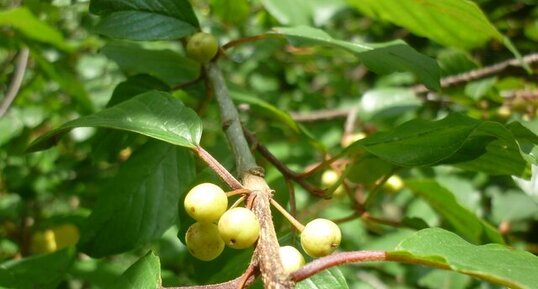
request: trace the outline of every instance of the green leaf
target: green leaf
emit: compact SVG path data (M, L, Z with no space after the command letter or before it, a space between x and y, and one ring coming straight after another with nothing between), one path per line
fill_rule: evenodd
M57 29L40 20L26 7L19 7L9 10L0 11L0 26L12 26L27 37L33 40L50 44L60 49L68 51L73 50L65 41L61 33Z
M184 105L180 100L175 98L168 93L156 91L151 91L139 95L127 101L122 102L116 105L91 115L85 116L66 123L60 127L45 134L33 142L27 150L34 151L50 148L61 136L71 129L78 127L95 127L115 129L134 132L177 145L191 148L196 146L199 142L202 131L202 123L194 111Z
M45 289L52 289L57 287L63 279L75 258L75 250L71 247L48 254L34 256L17 260L10 261L0 264L0 288L23 289L32 289L36 288Z
M129 76L139 74L147 74L166 82L169 86L173 86L187 82L197 78L200 73L200 65L192 60L184 57L176 52L169 50L149 50L133 43L119 42L112 42L103 47L101 52L109 58L116 62L124 73Z
M435 60L418 52L409 46L404 42L399 40L382 43L367 43L349 42L335 39L325 32L321 30L306 26L300 26L289 28L274 28L273 33L285 36L293 45L304 46L321 45L344 49L356 55L368 68L377 73L385 74L402 71L411 71L417 76L419 80L429 88L435 90L440 89L440 70Z
M124 272L116 282L112 288L125 289L154 289L161 288L161 280L160 259L151 251L141 258Z
M381 89L376 89L368 91L361 97L359 105L359 110L361 113L361 119L368 120L374 118L386 118L400 116L406 112L416 110L422 103L411 90L392 88L383 88Z
M459 114L452 114L445 118L437 121L430 121L418 119L407 122L395 128L389 132L383 132L375 134L354 143L350 148L352 150L362 146L369 152L379 157L401 166L419 166L432 165L438 163L452 155L461 148L466 141L468 137L479 125L479 121L464 116Z
M160 237L177 220L177 207L180 197L192 180L194 167L194 161L189 151L164 143L156 141L150 141L134 153L120 168L118 173L109 185L105 186L101 195L82 233L80 247L91 256L99 257L127 251L141 246Z
M181 38L193 33L199 28L199 23L188 0L157 0L153 1L135 0L131 1L113 0L93 0L90 4L90 12L98 15L103 16L101 20L95 28L96 32L113 38L136 40L168 40Z
M472 281L472 280L468 275L459 274L455 272L439 270L433 270L427 274L423 277L419 279L418 283L420 286L432 289L463 289L468 288Z
M301 131L298 125L289 114L288 112L283 111L269 103L259 98L252 96L248 94L237 91L231 91L232 97L235 101L240 102L247 103L259 109L260 112L284 124L296 132Z
M395 128L391 131L378 133L356 142L347 150L353 152L362 148L370 153L397 165L406 167L435 165L443 163L450 164L466 169L486 172L494 174L523 175L528 164L521 154L518 144L508 129L499 123L487 121L479 121L457 113L448 115L445 119L430 121L418 119L407 122Z
M426 37L446 46L450 46L467 49L483 46L489 39L503 40L503 36L487 18L475 2L467 0L424 0L420 1L410 0L351 0L350 3L368 16L382 19L396 24L403 27L416 34Z
M296 284L296 289L347 289L349 288L345 279L345 278L339 269L335 268L330 268L332 269L325 270L310 277Z
M211 0L210 3L212 8L212 12L219 16L224 22L230 23L238 25L242 25L244 21L248 18L250 11L250 5L248 0L230 0L226 1L216 0Z
M490 244L478 246L470 244L455 234L438 228L423 229L401 242L392 252L388 252L388 260L439 267L451 270L515 289L535 289L538 282L538 274L536 274L538 266L538 258L529 252L514 250L498 244Z
M304 25L309 25L313 23L317 26L322 26L335 14L346 6L345 1L341 0L334 0L330 1L320 0L297 0L293 1L279 0L263 0L262 3L265 8L280 24L289 26Z
M461 149L454 155L445 161L445 163L455 163L455 165L463 169L485 172L494 175L514 175L521 176L525 174L528 164L522 155L518 144L511 133L502 124L494 122L482 122L478 128L470 135L467 141Z
M433 180L406 180L406 186L419 196L425 200L437 213L443 217L445 221L453 227L455 232L462 236L471 243L479 244L492 242L504 244L502 236L496 229L486 222L478 217L468 209L464 207L459 203L451 192Z

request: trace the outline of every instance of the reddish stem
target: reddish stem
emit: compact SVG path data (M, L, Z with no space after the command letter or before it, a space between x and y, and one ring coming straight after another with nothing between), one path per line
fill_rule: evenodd
M303 267L296 271L291 274L290 276L293 281L298 282L307 278L315 274L332 267L350 263L372 261L388 261L388 254L384 251L352 251L350 252L345 252L337 253L324 257L315 260L307 264Z
M244 189L241 183L221 164L208 152L200 146L196 146L194 150L201 159L222 178L222 180L226 182L232 189L236 190L240 189Z

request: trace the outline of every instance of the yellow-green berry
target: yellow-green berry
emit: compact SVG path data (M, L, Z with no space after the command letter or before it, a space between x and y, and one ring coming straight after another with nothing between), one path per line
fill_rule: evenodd
M204 222L208 223L217 222L221 216L226 211L228 204L228 199L225 192L219 187L210 183L203 183L196 186L189 191L185 198L184 203L185 210L191 217L200 222Z
M196 222L187 229L185 238L187 247L192 256L204 261L209 261L218 257L222 252L224 248L224 242L221 238L216 224L208 223L204 223Z
M289 274L290 273L295 271L302 267L305 263L305 260L301 253L294 247L290 246L283 246L279 248L279 254L285 273Z
M214 36L208 33L200 32L195 34L189 39L187 43L186 50L187 56L200 63L205 64L209 63L215 56L218 51L218 44L217 40Z
M221 217L218 223L218 228L221 236L227 246L236 249L243 249L249 247L257 241L260 230L260 225L258 219L251 210L241 207L236 207L225 212Z
M307 224L301 234L301 244L304 251L311 257L320 257L328 255L335 251L341 242L341 232L338 226L333 222L329 220L321 218L313 220Z

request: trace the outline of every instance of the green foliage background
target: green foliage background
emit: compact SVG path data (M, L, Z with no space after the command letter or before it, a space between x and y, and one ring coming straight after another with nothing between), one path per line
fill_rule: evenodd
M368 214L391 222L387 225L370 218L355 218L340 225L343 232L342 250L388 250L396 258L451 267L451 271L394 263L351 265L329 270L298 284L298 288L495 288L499 286L461 274L465 273L520 288L537 288L537 265L538 189L536 185L537 99L535 67L512 67L490 76L441 89L439 79L535 52L538 35L538 8L533 1L455 0L337 0L129 1L0 1L0 102L4 97L15 70L17 53L28 47L30 55L22 87L7 113L0 118L0 288L157 288L159 279L164 287L221 282L237 277L246 268L253 250L226 250L217 260L207 263L191 258L182 242L184 232L192 222L178 205L187 189L205 180L220 183L217 176L191 154L188 148L199 144L234 173L234 160L221 128L218 107L205 82L197 80L202 68L183 54L185 38L199 29L213 33L222 45L236 39L266 33L269 37L230 48L218 61L245 125L282 163L299 172L331 155L351 161L345 172L349 188L368 197ZM319 199L295 184L297 218L304 223L316 217L339 219L348 217L355 211L352 198ZM78 245L45 253L31 245L35 235L71 223L81 231ZM290 204L286 179L264 158L256 154L279 203ZM346 133L346 116L309 121L297 121L318 111L339 111L357 109L357 119ZM298 245L298 237L278 213L274 214L281 245ZM404 180L404 188L395 192L375 183L395 173ZM341 143L348 133L364 133L367 137L345 148ZM320 171L306 180L320 187ZM428 87L432 92L416 93L416 84Z

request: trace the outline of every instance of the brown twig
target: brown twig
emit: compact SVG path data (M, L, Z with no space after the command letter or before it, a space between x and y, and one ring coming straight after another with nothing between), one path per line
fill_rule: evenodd
M364 262L369 261L386 261L388 256L386 252L382 251L352 251L350 252L345 252L337 253L324 257L315 260L307 264L303 267L299 269L291 274L291 279L296 282L303 280L315 274L332 267L350 263Z
M0 104L0 118L4 116L7 111L16 97L22 84L23 79L25 74L29 57L29 48L22 48L17 58L16 63L15 71L12 79L4 98Z
M538 62L538 53L533 53L525 56L520 60L515 58L491 65L459 74L445 77L440 80L441 87L444 88L449 87L497 74L510 67L522 67L521 63L530 64ZM335 119L346 118L353 108L341 108L337 109L327 109L308 112L291 112L290 114L295 121L300 122L306 122L329 121ZM430 92L424 85L417 85L410 88L410 89L417 94Z
M244 134L249 143L255 146L257 151L274 166L280 171L285 178L290 179L302 186L306 190L316 196L323 198L325 198L325 191L319 188L314 186L309 183L297 173L290 169L273 155L267 148L259 143L254 135L246 129L244 127Z
M234 176L230 174L228 170L221 165L218 161L213 158L213 156L200 146L196 146L193 150L198 156L201 159L221 177L221 179L225 181L232 189L236 190L244 188L238 180Z
M223 45L222 44L222 49L225 50L236 46L242 44L256 41L268 38L272 35L266 34L261 34L259 35L251 36L233 40Z
M481 68L473 70L459 74L446 77L442 78L440 82L442 87L444 88L467 82L485 77L496 74L510 67L521 67L523 62L525 64L530 64L538 62L538 53L534 53L525 56L520 59L515 58ZM424 85L418 85L411 88L416 93L425 93L429 91Z
M351 109L325 109L327 110L322 110L307 112L291 112L290 114L293 119L298 122L315 122L325 120L331 120L337 118L344 118L348 116Z
M225 282L217 284L203 285L188 286L172 287L161 287L161 289L238 289L239 284L242 284L242 288L246 288L250 286L255 280L258 274L259 273L255 271L251 272L248 268L242 275L232 280Z

